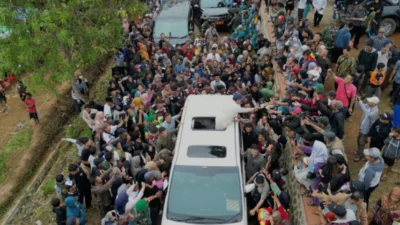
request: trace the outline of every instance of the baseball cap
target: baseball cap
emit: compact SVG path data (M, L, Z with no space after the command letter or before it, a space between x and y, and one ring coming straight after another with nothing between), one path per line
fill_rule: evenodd
M301 107L295 107L291 110L294 114L295 112L298 116L301 112L302 113Z
M320 83L318 83L314 88L314 90L318 92L319 91L323 91L324 89L324 85Z
M378 97L374 96L373 97L367 98L366 98L369 103L378 104L380 101Z
M93 164L97 166L98 165L104 162L104 158L97 158L93 160Z
M233 96L233 100L237 101L238 100L242 100L242 95L238 93L235 93Z
M392 115L389 113L385 112L385 113L380 114L380 118L384 120L391 120L392 119Z
M256 144L252 144L250 148L253 149L258 149L258 145Z
M146 172L144 176L144 178L147 183L151 181L149 180L154 177L154 172Z
M77 138L77 141L82 144L85 145L89 140L89 138L85 137L81 137Z
M321 123L325 125L326 126L330 123L329 118L325 116L322 116L317 119L319 123Z
M347 212L346 209L343 205L339 205L335 203L333 203L329 205L328 208L331 212L333 212L336 216L341 217L347 216L346 215Z
M364 152L363 152L365 156L369 156L375 158L379 158L381 155L381 153L379 149L374 147L372 148L364 149Z
M324 137L325 137L330 140L334 140L336 138L336 134L334 132L330 131L326 131L323 133Z

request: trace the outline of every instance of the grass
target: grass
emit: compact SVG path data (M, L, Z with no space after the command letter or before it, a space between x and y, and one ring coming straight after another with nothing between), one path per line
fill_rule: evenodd
M21 130L11 137L11 138L5 145L0 148L0 184L4 182L9 174L9 172L11 168L7 168L8 166L9 161L14 155L17 151L25 151L29 146L32 136L33 132L31 126L27 126Z
M84 137L91 137L91 132L87 125L86 124L80 116L74 118L71 125L67 127L65 134L66 134L66 137L75 138L79 137L77 136Z
M111 73L108 73L98 81L94 89L95 93L95 95L94 97L97 102L104 102L106 97L107 97L107 90L106 92L108 86L108 82L112 79L112 77Z
M54 190L55 183L55 179L48 179L46 183L41 186L41 190L44 195L47 196L48 196L55 193L55 188Z

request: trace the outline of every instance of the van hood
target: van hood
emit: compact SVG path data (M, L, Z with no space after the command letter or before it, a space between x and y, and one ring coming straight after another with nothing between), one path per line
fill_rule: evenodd
M220 8L202 8L203 10L203 15L206 16L215 16L224 15L229 13L228 10L228 8L222 7Z
M185 40L188 40L188 37L182 38L172 38L166 37L169 39L169 43L175 46L177 44L183 44L187 41ZM160 41L160 38L154 38L154 42L157 43Z

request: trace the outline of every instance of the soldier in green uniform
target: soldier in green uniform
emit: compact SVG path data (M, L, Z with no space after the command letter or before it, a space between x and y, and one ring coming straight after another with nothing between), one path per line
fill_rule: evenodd
M328 56L328 58L332 58L332 53L334 50L335 45L335 41L337 34L339 30L338 27L328 26L323 31L321 35L321 40L329 51Z
M356 62L353 56L351 56L350 52L351 48L350 47L346 47L348 48L343 49L343 54L338 58L337 63L337 70L336 72L337 76L344 78L345 77L348 75L351 75L354 71L356 64Z
M205 16L204 21L201 26L201 32L204 33L209 27L209 20L207 16L206 18Z
M267 81L266 87L262 88L261 90L261 94L265 101L269 102L271 97L274 93L273 88L273 84L270 80L268 83Z
M134 218L135 225L150 225L151 223L150 211L149 210L148 203L143 198L136 203L135 209L135 213Z

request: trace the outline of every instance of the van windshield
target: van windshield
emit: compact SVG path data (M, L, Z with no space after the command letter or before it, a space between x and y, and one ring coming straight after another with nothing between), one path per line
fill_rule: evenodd
M220 8L225 7L225 5L224 1L212 0L202 0L201 3L201 7L204 8Z
M200 222L206 224L210 223L214 224L218 224L238 222L242 221L242 197L240 180L239 175L239 169L236 167L217 167L195 166L189 166L175 165L169 188L167 211L167 219L175 221L193 223Z
M166 37L169 37L169 33L171 32L171 37L174 38L185 38L188 34L188 25L186 20L180 20L178 19L174 20L170 20L160 19L156 21L153 36L156 37L160 37L161 34L164 33Z

